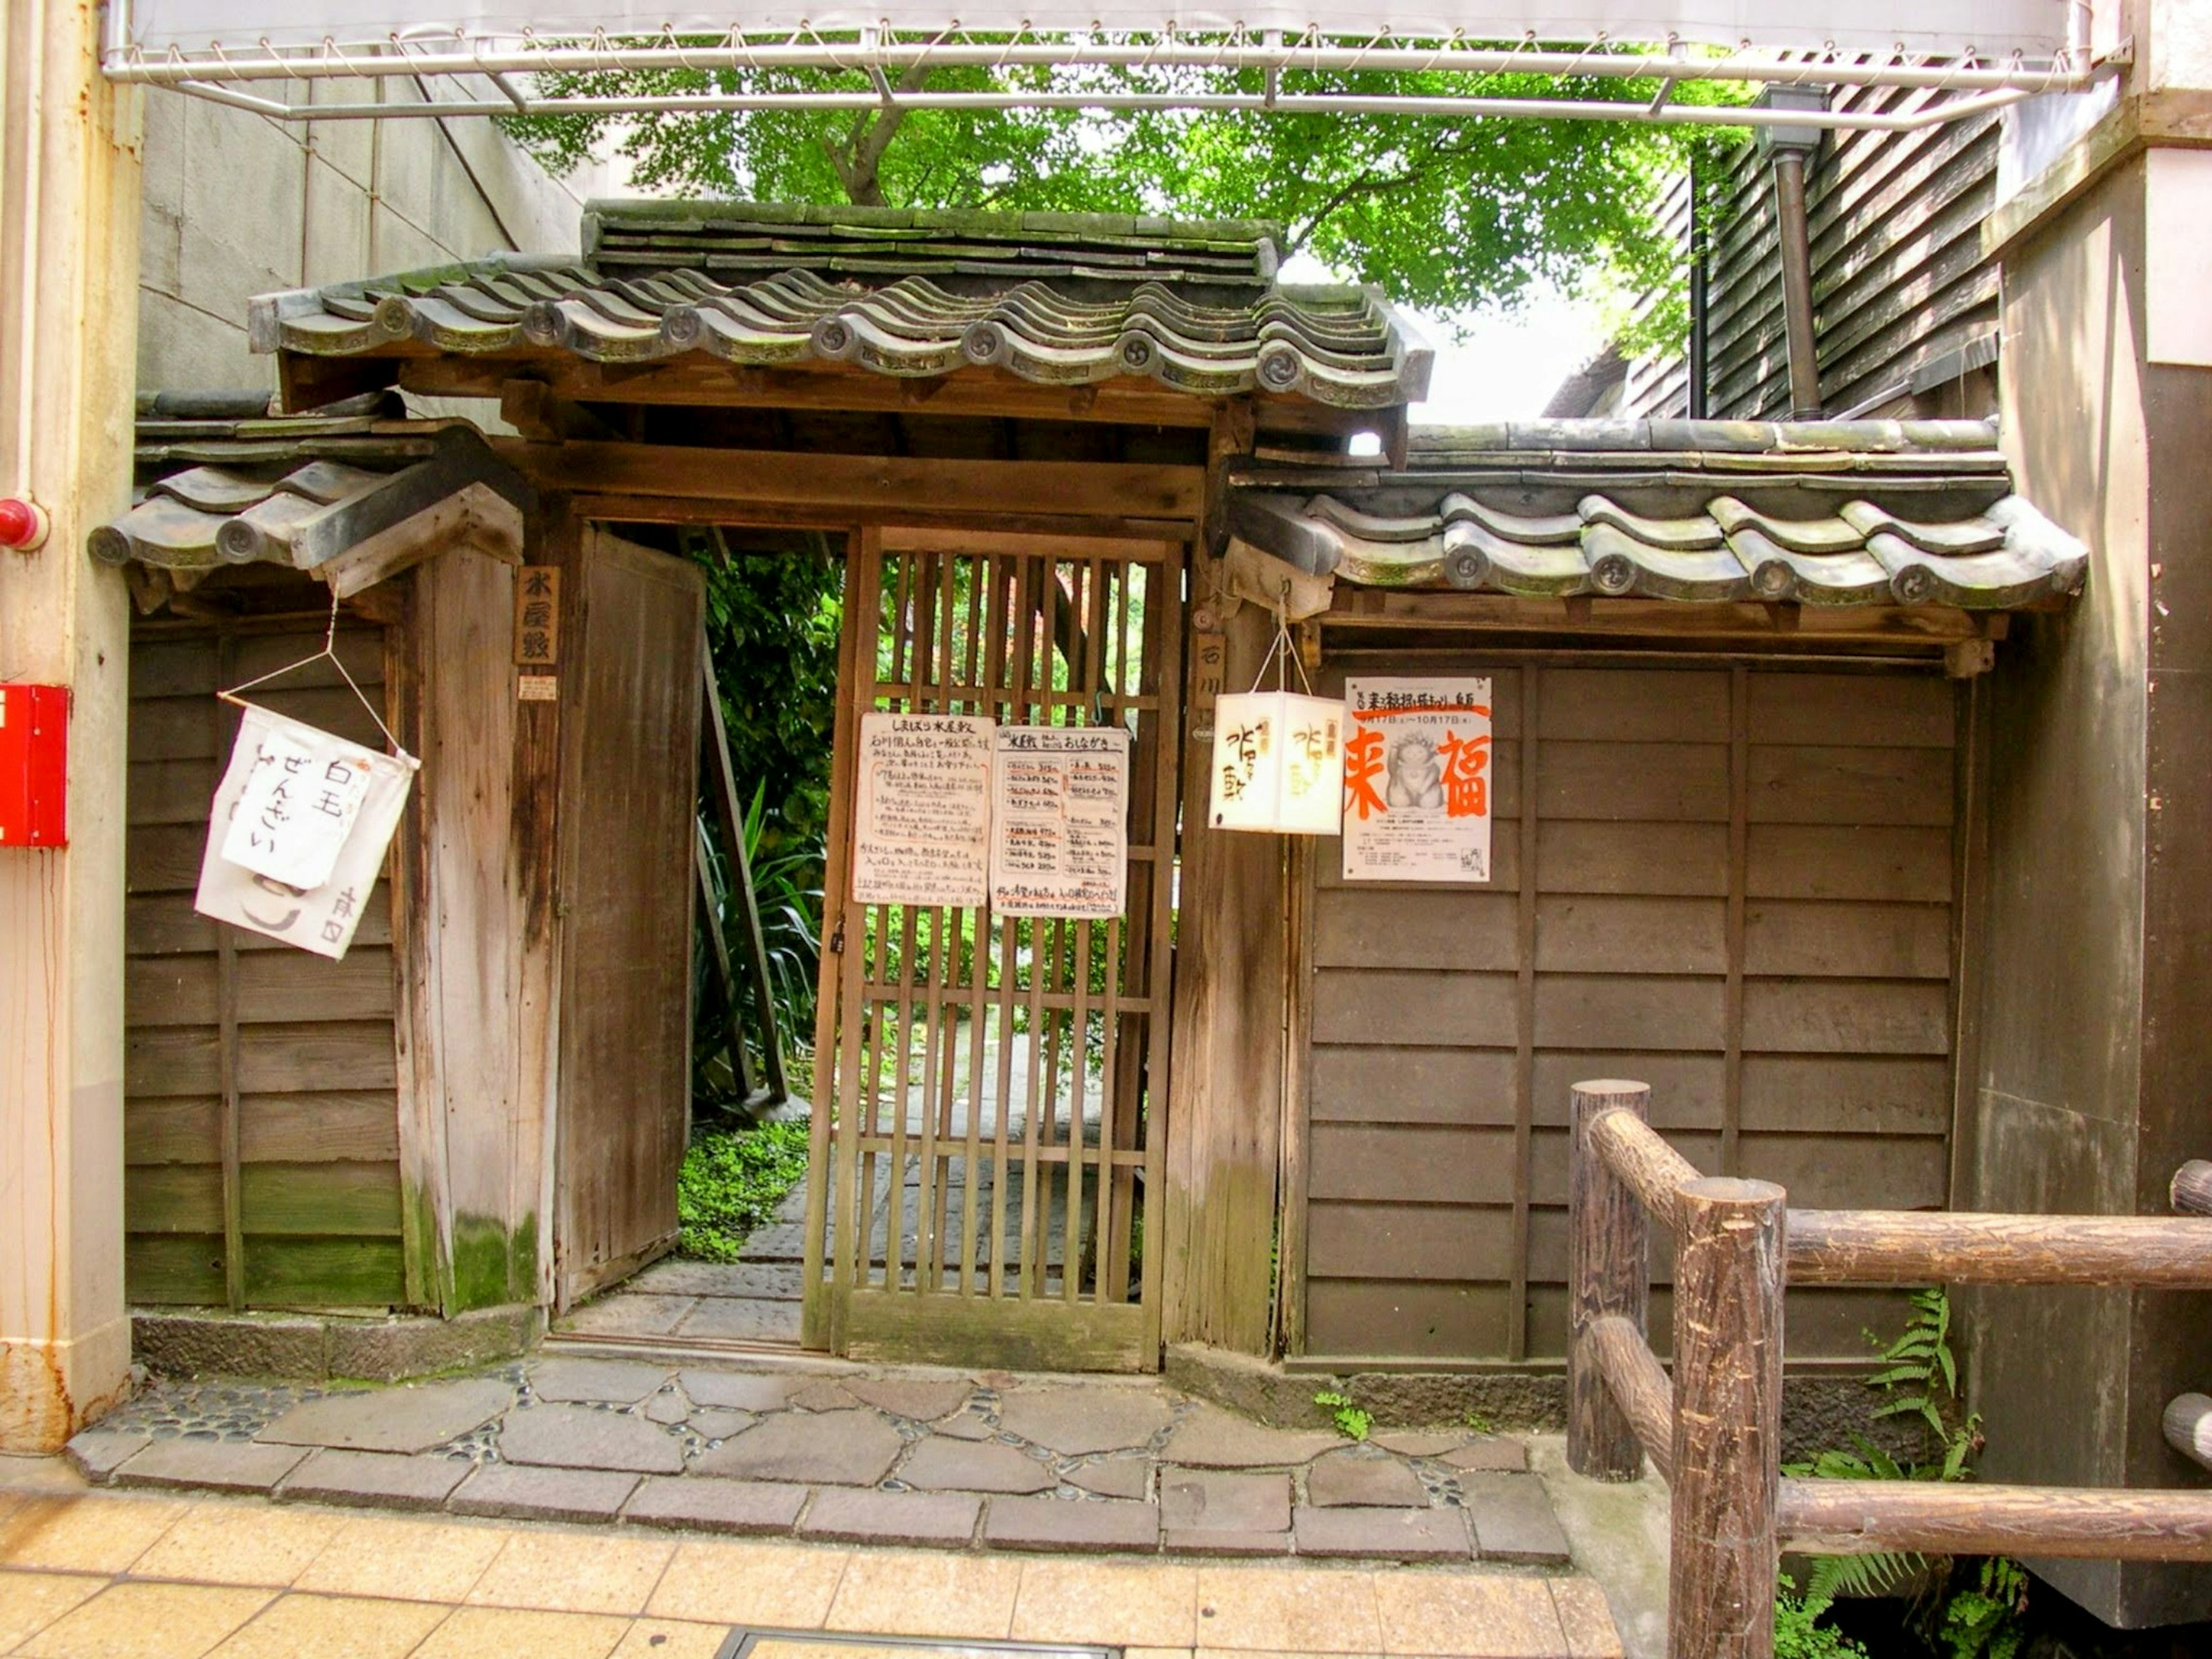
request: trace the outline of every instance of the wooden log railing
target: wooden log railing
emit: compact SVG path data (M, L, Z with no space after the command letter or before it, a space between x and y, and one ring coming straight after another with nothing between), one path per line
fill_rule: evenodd
M2212 1491L2142 1491L1781 1478L1778 1465L1784 1290L1788 1284L2143 1285L2169 1289L2212 1289L2212 1163L2187 1165L2174 1181L2175 1218L2063 1217L1793 1208L1772 1182L1704 1176L1650 1127L1648 1085L1605 1080L1573 1085L1570 1182L1569 1464L1579 1474L1610 1481L1637 1479L1647 1455L1670 1486L1668 1659L1773 1659L1773 1589L1784 1548L1831 1554L1903 1552L2212 1561ZM1675 1239L1672 1380L1647 1341L1651 1217L1668 1225ZM2178 1449L2212 1468L2212 1397L2184 1395L2167 1409L2166 1435Z

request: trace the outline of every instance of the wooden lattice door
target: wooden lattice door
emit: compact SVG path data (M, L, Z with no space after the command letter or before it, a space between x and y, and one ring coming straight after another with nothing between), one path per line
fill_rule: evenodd
M1182 544L888 528L856 538L848 575L807 1229L806 1341L856 1357L1053 1369L1152 1370L1159 1363L1158 1253L1143 1246L1163 1184L1183 561ZM858 729L864 712L985 715L1005 726L1121 726L1129 732L1127 897L1121 915L1105 921L1009 917L979 908L860 903L850 897Z

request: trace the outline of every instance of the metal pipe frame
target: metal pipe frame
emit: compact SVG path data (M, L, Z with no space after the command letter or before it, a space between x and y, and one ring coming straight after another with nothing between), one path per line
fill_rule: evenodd
M314 49L149 52L131 43L130 0L110 0L103 70L112 81L167 87L290 122L564 113L604 114L872 109L1199 111L1611 120L1668 125L1812 125L1845 131L1913 131L1983 112L2045 92L2084 90L2120 63L2094 64L2078 43L2046 59L1937 64L1753 56L1742 51L1702 59L1673 40L1662 53L1626 52L1606 40L1581 50L1472 45L1459 38L1418 46L1314 35L1287 41L1278 35L1121 39L1026 34L1007 41L866 31L854 39L729 33L708 45L688 44L669 31L651 45L621 44L600 35L586 42L453 39L434 47L398 38L379 45L347 46L328 40ZM1647 100L1281 92L1283 71L1524 76L1658 82L1662 91ZM874 88L644 97L537 95L515 77L672 69L866 72ZM1164 89L963 92L901 91L896 78L915 66L1020 69L1119 69L1170 76L1179 71L1262 71L1263 89L1249 93ZM1897 87L1950 94L1917 110L1896 112L1776 112L1735 106L1684 106L1669 100L1674 88L1686 82ZM375 79L391 76L488 81L499 96L309 106L240 90L250 82Z

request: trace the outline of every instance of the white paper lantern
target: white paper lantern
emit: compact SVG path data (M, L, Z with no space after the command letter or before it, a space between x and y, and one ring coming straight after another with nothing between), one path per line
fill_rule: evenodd
M1215 828L1291 834L1336 835L1341 830L1344 706L1337 700L1273 691L1219 695L1216 700L1211 823Z

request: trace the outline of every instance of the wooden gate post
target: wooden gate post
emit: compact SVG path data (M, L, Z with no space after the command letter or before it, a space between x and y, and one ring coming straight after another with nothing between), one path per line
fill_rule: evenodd
M1577 1083L1571 1086L1571 1139L1570 1176L1570 1310L1567 1449L1570 1467L1583 1476L1613 1481L1633 1480L1641 1475L1643 1459L1638 1440L1605 1382L1595 1346L1586 1340L1592 1324L1608 1315L1626 1317L1641 1334L1646 1328L1649 1290L1649 1220L1640 1200L1613 1173L1589 1137L1589 1124L1601 1113L1620 1109L1648 1121L1650 1086L1640 1082L1604 1080Z
M1774 1595L1778 1568L1777 1517L1787 1194L1771 1182L1707 1176L1681 1188L1674 1301L1674 1419L1668 1659L1772 1659Z

